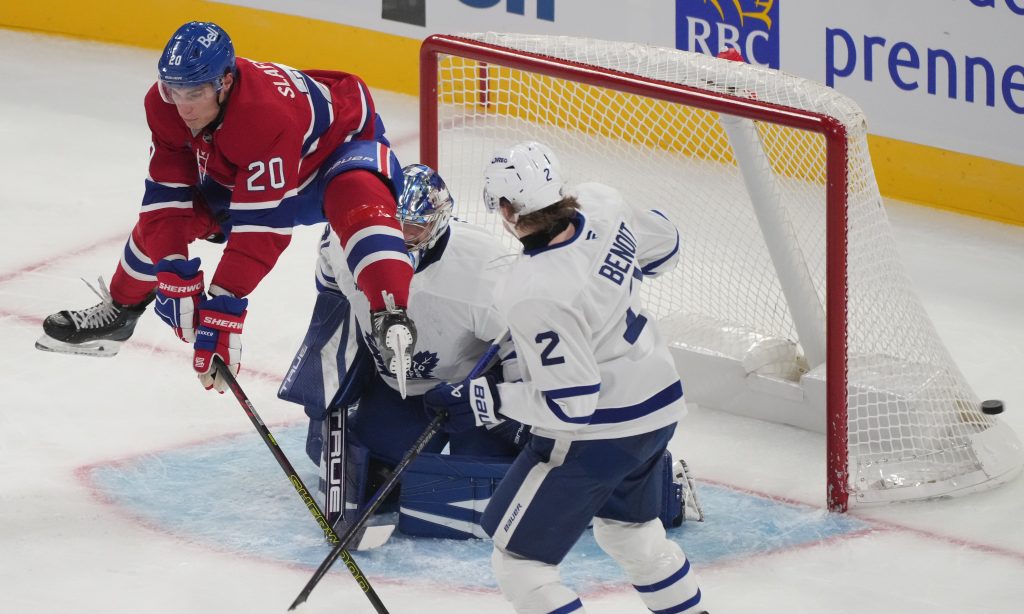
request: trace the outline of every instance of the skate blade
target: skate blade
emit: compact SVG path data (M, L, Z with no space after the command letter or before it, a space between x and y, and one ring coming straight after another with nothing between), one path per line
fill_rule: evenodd
M36 341L35 346L39 350L64 354L103 357L113 357L118 353L121 345L119 341L100 340L76 344L72 344L56 340L45 335Z

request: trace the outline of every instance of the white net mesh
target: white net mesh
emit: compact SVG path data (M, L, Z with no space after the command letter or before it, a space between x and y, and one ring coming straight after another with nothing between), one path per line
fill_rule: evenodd
M681 266L645 289L647 304L669 341L687 355L733 358L743 366L741 387L754 378L774 378L778 387L807 387L813 378L824 379L826 272L827 250L845 247L826 244L826 160L824 135L765 121L737 123L750 129L762 168L749 175L761 182L767 197L746 185L735 148L716 112L658 99L657 81L684 85L714 94L717 100L752 100L832 117L847 128L847 333L849 488L855 501L932 497L986 487L1006 480L1020 468L1020 443L1000 421L979 411L979 402L941 343L901 266L870 162L864 116L855 102L820 84L772 70L671 49L577 38L487 33L459 37L578 65L593 66L643 78L650 86L650 95L629 93L445 53L437 58L438 168L455 196L457 216L488 227L508 241L481 203L482 169L492 151L526 140L545 141L558 155L570 181L599 181L619 189L633 205L664 211L680 229ZM737 398L724 399L696 373L681 372L689 399L725 409ZM760 404L792 409L802 404L792 394L740 397L748 414L757 415ZM825 423L824 397L806 389L803 403L820 404L820 425ZM765 200L777 226L769 231L755 204ZM772 235L783 239L780 253L769 248Z

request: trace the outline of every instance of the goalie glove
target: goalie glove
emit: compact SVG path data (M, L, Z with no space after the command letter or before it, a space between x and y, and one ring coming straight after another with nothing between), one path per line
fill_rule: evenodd
M201 301L199 311L199 324L195 336L193 366L204 389L216 388L221 394L227 390L227 383L217 375L214 363L214 357L219 357L235 376L239 372L241 356L241 338L248 300L227 295L222 295Z
M406 398L407 373L411 366L412 357L416 341L416 327L404 308L395 307L393 295L383 292L385 309L373 312L371 316L375 340L385 367L396 377L401 398Z
M205 299L203 273L200 269L200 258L196 258L189 260L160 260L156 267L157 288L154 309L158 316L173 329L178 338L185 342L193 342L196 338L195 330L199 312L198 304Z

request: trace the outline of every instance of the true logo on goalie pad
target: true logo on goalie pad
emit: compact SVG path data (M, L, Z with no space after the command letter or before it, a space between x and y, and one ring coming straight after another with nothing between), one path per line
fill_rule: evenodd
M334 423L329 431L329 435L327 451L327 492L325 509L329 522L333 522L339 513L343 513L344 497L343 485L344 475L344 467L342 461L342 452L344 441L341 411L331 412L328 419Z

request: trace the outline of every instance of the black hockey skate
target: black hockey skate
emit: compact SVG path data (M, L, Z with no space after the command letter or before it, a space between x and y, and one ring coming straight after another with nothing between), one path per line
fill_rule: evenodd
M44 335L36 341L35 347L40 350L72 354L109 357L118 354L121 343L131 337L137 322L155 295L151 294L143 301L134 305L122 305L113 301L103 280L98 278L99 290L85 282L101 300L100 304L81 310L64 310L49 316L43 321Z

